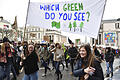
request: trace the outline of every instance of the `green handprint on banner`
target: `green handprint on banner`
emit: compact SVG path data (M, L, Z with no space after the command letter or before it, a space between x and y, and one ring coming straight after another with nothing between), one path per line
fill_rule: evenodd
M55 28L60 29L60 22L53 21L52 23L52 27L57 27Z

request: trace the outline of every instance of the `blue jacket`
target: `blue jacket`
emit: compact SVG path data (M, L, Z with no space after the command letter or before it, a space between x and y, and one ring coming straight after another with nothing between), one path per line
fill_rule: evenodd
M95 60L94 61L94 66L92 66L96 69L93 75L92 76L88 76L90 77L86 80L104 80L104 76L103 73L102 68L99 61ZM82 66L83 62L81 58L79 59L78 60L76 64L74 69L73 74L75 77L79 77L79 79L77 80L80 80L80 77L83 77L86 73L84 71L84 67L83 69ZM83 63L86 64L88 63L86 62ZM85 68L87 68L87 66L85 64L86 67Z

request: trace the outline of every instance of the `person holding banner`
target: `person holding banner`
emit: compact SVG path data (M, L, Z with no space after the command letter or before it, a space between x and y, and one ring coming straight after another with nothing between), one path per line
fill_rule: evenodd
M79 77L79 79L77 80L104 80L104 78L102 68L99 61L94 57L92 57L93 55L91 53L91 49L90 45L86 44L83 45L82 44L79 50L79 55L77 59L77 62L74 69L73 74L75 77ZM92 64L91 62L91 58L93 58L92 60Z
M38 62L39 60L37 54L34 50L34 46L32 45L28 45L28 53L24 53L26 54L26 57L23 53L21 56L22 60L23 60L21 64L23 67L24 65L25 74L22 80L38 80L38 70L39 70L38 66Z

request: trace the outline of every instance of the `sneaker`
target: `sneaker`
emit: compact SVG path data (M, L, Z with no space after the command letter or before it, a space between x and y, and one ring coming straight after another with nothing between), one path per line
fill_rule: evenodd
M107 74L106 77L109 77L109 74Z
M111 74L111 79L113 76L113 71Z
M54 70L54 67L51 69Z
M20 71L19 69L19 73L22 73L24 68L22 67Z
M42 74L42 77L45 77L46 75L47 74Z

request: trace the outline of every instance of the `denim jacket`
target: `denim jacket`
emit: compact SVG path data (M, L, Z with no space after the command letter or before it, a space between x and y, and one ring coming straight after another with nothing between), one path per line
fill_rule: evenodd
M89 75L88 79L86 80L104 80L104 78L102 68L99 61L95 60L94 61L94 66L93 66L95 69L95 71L93 75ZM84 72L84 68L82 68L82 64L83 62L81 58L79 59L78 60L76 64L74 69L73 74L75 77L79 77L79 79L78 80L80 80L81 76L82 77L87 73ZM84 64L85 64L85 63L84 62ZM87 64L87 63L86 62L86 64ZM85 68L86 68L86 67L85 66Z

